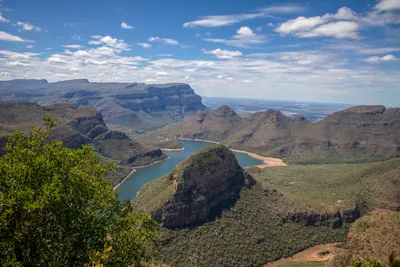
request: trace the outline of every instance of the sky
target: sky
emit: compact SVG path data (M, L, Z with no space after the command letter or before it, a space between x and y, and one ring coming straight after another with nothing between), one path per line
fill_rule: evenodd
M257 0L78 0L0 0L0 80L21 79L46 79L50 82L71 79L86 78L93 82L134 82L157 83L181 82L190 84L197 94L204 96L271 99L360 104L381 104L400 107L400 0L339 0L331 1L311 0L307 1Z

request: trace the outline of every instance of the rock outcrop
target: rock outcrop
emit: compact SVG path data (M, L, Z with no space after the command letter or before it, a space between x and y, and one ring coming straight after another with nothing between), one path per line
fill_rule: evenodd
M180 164L169 174L149 183L155 184L164 182L169 191L169 197L165 199L153 210L149 210L153 217L165 227L170 228L175 228L200 223L206 220L211 216L217 213L224 207L232 205L238 199L241 188L245 186L252 186L255 182L252 177L248 174L239 166L234 154L226 147L219 145L215 145L205 148L199 151ZM133 201L133 205L153 205L150 203L143 203L148 195L147 190L153 186L150 185L141 189L138 196Z
M188 84L170 84L148 85L141 83L92 83L85 79L79 79L53 83L49 83L45 80L22 80L0 81L0 101L17 101L36 102L42 105L47 105L55 103L64 103L82 106L92 106L97 108L103 115L106 123L129 128L140 129L154 129L177 121L188 115L193 115L197 112L205 109L200 98Z
M320 211L312 211L314 210L299 212L291 212L282 217L281 221L285 223L286 222L292 222L304 224L306 226L323 226L330 227L334 229L341 227L345 223L352 223L360 217L360 213L359 209L356 204L353 203L345 206L341 205L337 205L331 208L322 212Z

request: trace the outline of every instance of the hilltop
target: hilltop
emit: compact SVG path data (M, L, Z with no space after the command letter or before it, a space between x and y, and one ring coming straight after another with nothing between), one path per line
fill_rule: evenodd
M345 241L349 221L353 222L358 216L357 208L353 207L338 206L331 209L320 210L308 217L309 224L299 221L286 220L286 211L291 210L304 211L312 209L304 201L287 197L276 190L265 187L239 166L233 153L223 145L213 145L200 150L178 165L171 173L150 182L143 186L136 197L131 202L134 208L148 212L163 226L159 241L161 245L155 259L173 266L259 266L267 262L291 255L310 246L326 242Z
M169 125L152 133L148 134L148 138L155 136L166 138L178 138L205 139L219 142L229 147L253 152L266 156L281 158L290 163L299 163L303 164L320 163L360 162L383 160L400 156L400 108L391 108L387 109L383 106L358 106L334 113L314 124L300 116L292 119L279 111L271 110L255 113L248 117L243 118L238 115L228 106L223 106L214 111L203 111L174 124Z
M94 107L102 113L106 124L115 128L124 128L142 130L155 129L180 120L184 117L205 109L205 106L201 103L201 99L188 84L177 83L171 84L118 83L100 83L90 82L86 79L69 80L52 83L47 82L47 80L30 80L18 79L20 80L0 81L0 101L29 102L34 102L42 105L46 105L60 103Z
M127 175L133 167L148 164L167 157L160 149L148 148L133 140L123 133L116 131L110 131L103 120L102 114L92 107L80 107L64 104L59 104L47 106L42 106L32 103L18 103L0 102L0 148L4 147L6 143L6 136L18 130L23 130L25 134L29 134L32 127L40 127L44 125L44 119L45 114L51 114L58 124L50 133L49 140L61 140L64 146L71 148L79 148L83 145L91 145L94 149L105 161L117 163L117 171L109 174L109 178L116 183ZM3 150L0 149L0 157Z

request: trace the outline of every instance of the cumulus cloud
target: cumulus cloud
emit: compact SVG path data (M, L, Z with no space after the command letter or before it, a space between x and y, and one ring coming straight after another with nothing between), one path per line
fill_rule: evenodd
M122 28L125 29L133 29L133 26L128 25L126 22L122 22L121 25Z
M184 23L183 27L189 28L202 27L216 27L227 26L244 21L269 16L269 14L273 14L294 13L304 10L303 6L295 5L275 5L277 6L272 6L260 9L259 11L260 12L229 15L225 15L205 16L201 17L196 20Z
M16 67L25 67L29 66L29 64L20 62L18 61L13 61L15 62L11 62L7 63L7 66Z
M210 54L214 55L219 59L230 59L244 55L240 51L236 50L237 51L223 50L219 48L218 49L212 50L211 51L207 50L203 50L203 53L206 54Z
M393 55L389 54L382 57L376 56L374 56L363 59L364 62L374 63L378 63L384 61L382 62L395 61L399 59Z
M106 36L94 35L90 37L95 40L90 40L88 43L91 45L103 45L114 48L119 52L124 51L128 51L130 50L130 46L124 42L124 40L116 38L112 38L111 36Z
M168 76L169 74L168 73L164 71L159 71L161 72L156 72L156 75L159 76Z
M63 47L73 49L81 49L84 47L81 45L76 44L73 44L69 45L62 45Z
M400 1L398 0L381 0L376 4L375 9L376 9L380 11L387 11L396 10L400 10Z
M237 30L235 35L230 39L207 38L202 39L208 42L218 43L222 43L229 46L248 48L250 48L266 42L266 38L265 35L259 34L255 34L252 29L246 26L243 26Z
M137 45L141 46L143 48L151 48L152 46L150 44L146 43L137 43Z
M21 42L35 42L31 40L22 39L22 38L18 36L12 35L3 31L0 31L0 40L6 41Z
M42 29L29 23L30 22L17 22L16 24L18 27L19 25L21 29L25 31L34 31L41 32L42 30Z
M178 41L170 38L151 37L147 40L151 42L161 42L168 45L178 45L179 43Z
M313 37L322 37L320 36L329 37L334 37L339 39L348 38L356 39L359 38L358 30L359 26L356 22L342 21L334 22L322 25L307 32L300 32L295 35L306 38Z
M47 61L51 63L62 64L67 64L67 61L57 56L53 56L49 58L48 59Z
M281 24L280 26L276 28L276 31L283 34L290 34L290 33L309 30L320 24L324 23L324 19L323 19L319 16L307 18L303 16L300 16L299 18L293 19Z

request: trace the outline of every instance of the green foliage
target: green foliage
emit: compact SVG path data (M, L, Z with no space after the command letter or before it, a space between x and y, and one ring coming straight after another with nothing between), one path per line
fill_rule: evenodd
M334 230L328 227L307 227L301 224L291 223L282 223L280 214L276 213L276 206L284 205L281 194L272 191L264 192L258 184L249 189L242 189L239 199L232 208L223 212L221 216L197 226L173 230L163 229L161 233L159 252L155 255L155 259L173 266L195 267L206 266L261 266L267 262L274 261L283 257L289 257L297 252L318 244L345 241L348 233L348 224L341 228ZM142 189L139 195L147 193Z
M6 155L0 158L0 266L120 266L137 265L141 262L150 258L158 226L147 214L135 214L128 202L122 203L117 199L117 193L113 191L109 183L104 178L108 171L112 170L113 166L102 163L89 146L84 146L80 149L71 149L64 147L60 141L47 142L49 131L56 123L47 115L45 119L47 129L33 128L31 134L26 138L21 130L7 137Z
M384 266L381 262L377 260L372 257L365 259L363 259L353 260L350 265L349 267L384 267ZM400 267L400 258L395 257L395 255L393 252L389 254L388 261L388 267Z

